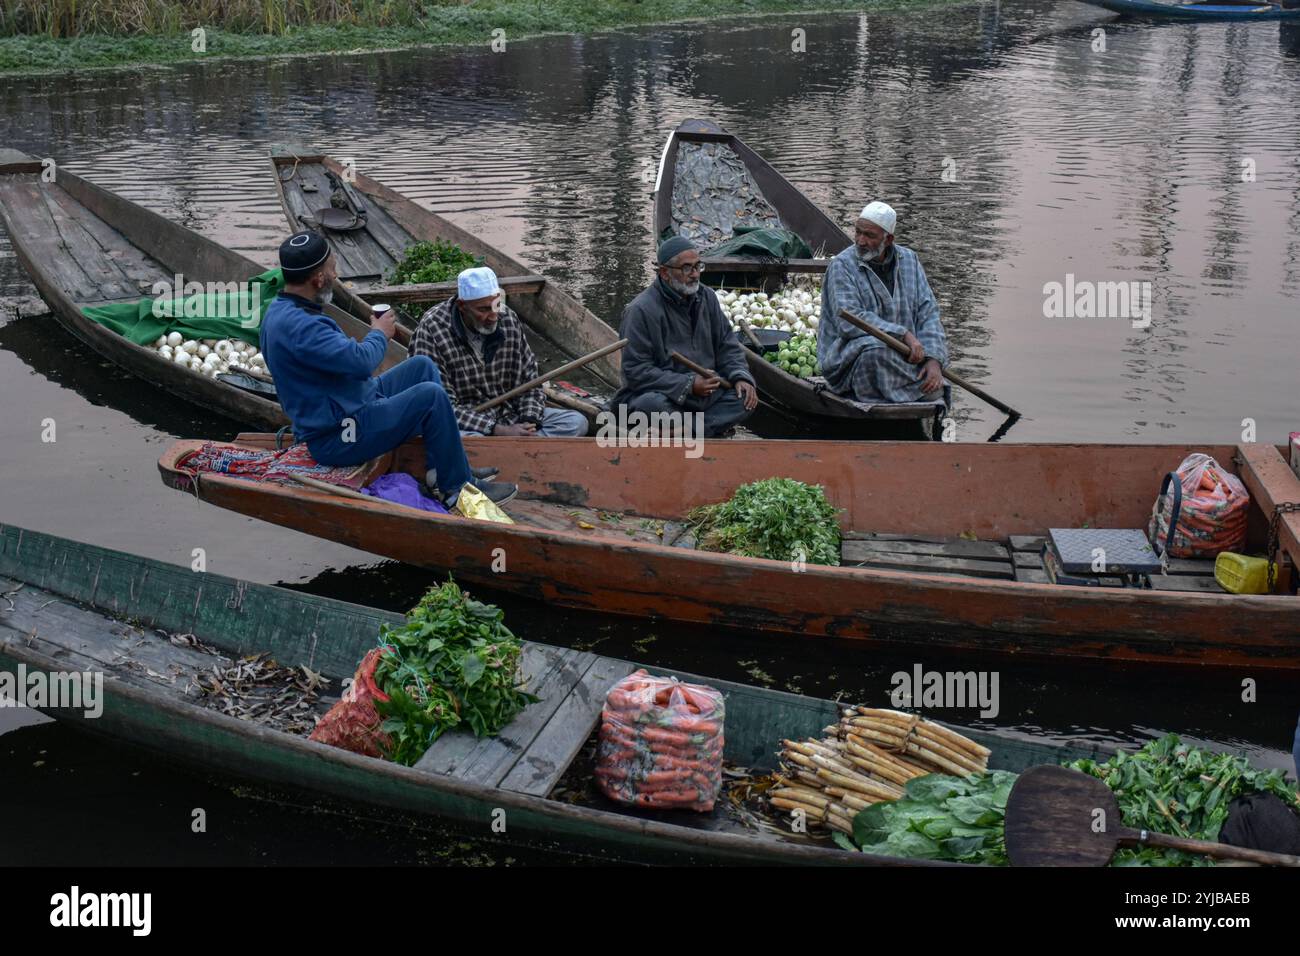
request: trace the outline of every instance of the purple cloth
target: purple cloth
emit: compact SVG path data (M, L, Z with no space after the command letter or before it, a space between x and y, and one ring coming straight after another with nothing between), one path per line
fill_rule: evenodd
M440 502L422 495L418 482L407 473L391 473L380 476L361 489L363 493L410 507L435 513L450 514Z

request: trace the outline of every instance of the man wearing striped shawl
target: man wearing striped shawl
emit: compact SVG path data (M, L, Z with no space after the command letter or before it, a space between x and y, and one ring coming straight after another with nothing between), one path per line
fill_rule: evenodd
M895 210L881 201L864 206L855 226L855 243L831 259L824 283L817 345L819 363L832 390L856 401L870 404L938 401L947 399L941 368L948 363L948 351L937 304L915 251L894 244ZM903 342L911 351L905 357L838 316L844 308Z

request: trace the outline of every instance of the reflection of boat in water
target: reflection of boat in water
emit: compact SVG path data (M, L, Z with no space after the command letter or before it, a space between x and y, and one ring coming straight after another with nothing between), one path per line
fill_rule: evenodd
M1300 19L1300 6L1289 7L1279 3L1231 2L1209 3L1179 3L1162 0L1080 0L1089 5L1102 7L1113 12L1137 17L1188 20L1253 20Z
M1291 57L1300 58L1300 21L1296 22L1284 22L1279 25L1279 41L1282 53Z

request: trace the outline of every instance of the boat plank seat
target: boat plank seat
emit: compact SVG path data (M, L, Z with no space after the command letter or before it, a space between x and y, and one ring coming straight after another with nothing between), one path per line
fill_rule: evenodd
M923 573L953 574L984 578L1015 579L1015 566L1005 545L995 542L960 539L940 540L905 539L896 535L880 539L859 537L843 540L841 548L841 562L845 565Z
M570 691L554 714L499 784L503 789L545 797L550 793L596 727L602 713L606 695L613 686L636 669L636 665L625 661L603 657L597 659Z
M830 259L780 259L766 260L744 257L704 257L706 267L721 271L758 274L769 273L781 274L790 273L820 274L826 272Z
M414 768L425 772L447 775L497 788L555 715L567 697L597 660L596 655L572 649L525 643L520 666L525 678L525 689L540 698L540 702L528 706L495 737L477 738L468 728L449 731L434 742L416 764Z
M1042 560L1045 536L1011 535L1005 543L989 541L863 532L848 532L843 535L842 560L843 564L922 573L939 573L982 578L1012 579L1029 583L1051 583ZM1169 559L1167 574L1152 574L1149 578L1153 590L1193 592L1224 593L1214 578L1214 559ZM1117 586L1116 582L1103 580L1103 586Z
M1213 562L1209 561L1209 574L1171 574L1167 575L1151 574L1149 578L1152 590L1186 592L1227 593L1218 583L1213 574Z
M417 283L394 286L370 286L365 289L366 298L375 302L397 303L402 302L437 302L444 301L456 295L458 283L453 280L433 283ZM545 286L546 278L540 275L528 274L527 275L498 277L498 286L508 295L538 295Z

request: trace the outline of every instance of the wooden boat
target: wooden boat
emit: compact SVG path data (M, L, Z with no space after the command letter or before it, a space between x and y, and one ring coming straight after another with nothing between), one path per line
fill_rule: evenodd
M527 327L573 358L586 355L618 340L615 331L553 282L530 271L503 252L379 182L342 165L331 158L300 146L275 146L270 161L283 211L292 229L315 228L325 236L335 253L340 280L351 292L374 304L441 300L455 295L455 281L422 285L392 285L391 272L411 245L420 241L444 240L481 259L497 273L508 302ZM335 182L352 193L353 202L365 210L364 222L345 222L351 229L332 229L322 225L322 209L329 206ZM620 384L619 357L617 351L585 367L613 391Z
M276 428L289 423L278 402L218 380L206 378L162 358L153 349L138 345L82 315L85 307L137 301L152 295L155 282L174 284L177 274L186 282L243 282L266 270L257 263L157 214L60 168L53 182L42 179L44 167L31 156L12 150L0 150L0 217L18 257L57 320L66 329L100 355L129 372L192 403L258 428ZM360 340L370 331L369 323L333 305L326 309L348 334ZM406 357L406 350L392 341L381 369L389 368ZM368 317L369 309L358 299L354 301L358 314Z
M1161 0L1080 0L1089 5L1098 6L1113 12L1134 17L1161 19L1190 20L1279 20L1300 18L1300 6L1285 6L1280 3L1262 3L1251 0L1235 3L1228 2L1212 3L1178 3Z
M240 479L187 473L183 462L202 442L178 441L159 460L162 480L211 504L419 566L453 571L462 578L551 603L606 612L828 639L1022 656L1287 669L1300 668L1300 605L1289 569L1300 554L1300 513L1280 518L1281 594L1262 596L1224 594L1213 580L1213 561L1174 561L1145 588L1068 586L1049 583L1041 561L1041 537L1053 528L1144 528L1163 477L1193 452L1205 452L1241 477L1252 496L1249 553L1259 552L1276 504L1300 501L1300 482L1276 445L958 445L943 443L715 442L691 459L679 448L613 447L573 440L472 439L465 442L472 463L496 465L521 493L506 507L516 525L463 520L297 487L268 486ZM778 476L822 485L840 515L845 539L841 567L807 565L699 551L682 520L693 507L729 499L739 484ZM422 474L422 448L408 444L371 464L370 477L390 470ZM508 558L508 573L494 574L487 559L499 547ZM267 435L240 437L253 447L269 447Z
M671 133L663 150L653 203L654 232L659 239L676 233L672 205L678 156L684 144L715 144L729 151L744 164L757 187L786 228L794 231L816 252L830 258L850 245L851 241L841 228L745 143L710 120L686 120ZM833 393L825 384L795 377L765 359L742 335L740 339L759 393L802 417L825 426L858 426L858 437L876 437L892 423L919 423L923 432L935 433L934 424L947 409L941 402L863 404ZM791 272L825 274L828 258L761 261L749 258L717 258L706 251L702 252L706 270L702 279L712 285L735 287L760 286L771 291Z
M498 737L477 740L467 733L450 731L413 768L351 753L204 706L192 682L221 660L172 635L190 635L228 659L266 653L283 666L323 672L336 690L377 640L380 625L401 622L401 616L309 594L232 579L9 526L0 526L0 589L8 606L0 617L0 669L15 674L103 673L102 714L89 718L80 710L49 708L45 712L83 731L117 739L211 771L451 821L484 833L504 809L510 840L575 854L645 862L847 865L927 865L914 861L842 851L824 839L747 826L721 802L712 814L626 811L600 798L587 805L551 798L551 792L595 730L606 690L636 665L564 648L527 644L521 668L541 702L525 709ZM817 736L840 716L837 702L707 679L727 696L725 760L766 773L784 737ZM990 768L1020 771L1038 764L1105 755L1089 749L1047 746L1018 736L961 731L992 750Z
M681 123L669 136L662 153L653 200L653 227L657 242L678 232L671 212L679 153L685 144L717 144L738 158L748 171L763 198L779 217L781 224L798 235L820 258L761 262L750 258L711 258L706 249L702 253L705 263L704 279L711 284L732 287L750 285L755 275L779 277L791 272L820 274L825 272L828 259L849 246L852 241L837 224L743 141L710 120L690 119Z
M938 424L948 409L944 402L891 403L865 404L834 393L820 380L814 381L793 376L774 363L768 361L741 337L748 365L759 394L796 414L803 421L829 427L849 429L858 438L907 437L903 435L884 435L884 431L892 427L915 429L916 437L933 437L941 431Z

